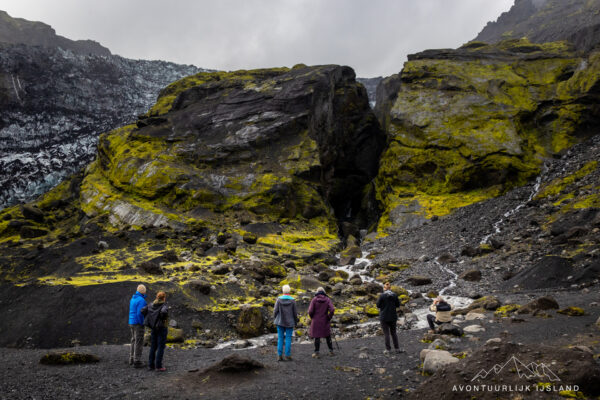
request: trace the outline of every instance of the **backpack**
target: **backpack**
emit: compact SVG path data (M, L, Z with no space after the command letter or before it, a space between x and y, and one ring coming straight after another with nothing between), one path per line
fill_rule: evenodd
M160 321L163 321L167 312L165 303L160 306L160 307L156 308L152 307L148 307L146 317L145 315L144 325L152 329L155 329Z

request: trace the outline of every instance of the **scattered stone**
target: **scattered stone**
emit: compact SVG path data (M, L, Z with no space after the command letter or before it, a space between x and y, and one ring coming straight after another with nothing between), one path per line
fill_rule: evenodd
M472 311L469 311L465 316L465 320L468 321L477 320L481 320L485 319L485 315L484 314Z
M246 340L241 339L239 340L234 341L233 346L233 348L237 349L241 349L246 348L251 346L251 344L250 342Z
M405 280L408 284L409 283L414 286L420 286L430 284L432 283L432 281L429 277L421 276L412 276Z
M482 297L482 296L479 292L473 291L472 291L468 293L468 297L471 299L478 299Z
M485 332L485 328L484 328L480 325L470 325L463 328L463 329L465 333L474 333Z
M183 329L179 329L171 327L168 328L167 338L166 342L169 343L179 343L184 341L184 336Z
M363 282L360 276L358 275L354 275L350 278L349 283L352 285L361 285Z
M479 249L471 246L466 246L466 247L462 249L460 255L462 256L475 257L479 255L480 255Z
M470 305L465 308L459 309L452 311L452 315L464 315L471 311L478 309L484 310L480 313L485 313L485 310L493 311L494 310L501 306L501 302L494 296L485 296L473 301Z
M98 244L98 248L101 250L105 250L109 248L109 246L107 242L105 241L99 241Z
M488 340L487 340L485 344L488 345L498 344L502 343L502 339L500 338L492 338Z
M169 319L169 324L168 322L169 327L176 328L178 328L178 324L176 320L174 319Z
M358 358L361 359L368 359L369 357L367 353L365 352L361 352L360 354L359 352Z
M283 265L286 269L296 269L296 263L295 265L294 261L288 260L284 262ZM327 266L324 267L328 268ZM320 264L323 265L325 264Z
M236 373L247 372L255 370L264 368L263 364L247 357L243 357L237 354L233 354L226 357L222 360L205 369L202 373L204 374L212 372L223 373Z
M596 324L595 322L596 327L600 329L600 317L599 317L596 322Z
M230 272L230 268L228 265L224 264L221 264L211 267L211 271L213 274L220 275L224 275Z
M53 352L45 354L40 360L39 363L46 365L63 365L76 364L95 363L101 361L98 357L94 355L85 353L65 352Z
M481 272L482 271L473 269L474 270L470 270L466 271L459 275L459 279L460 278L466 281L480 281L482 276Z
M448 343L439 338L436 338L433 342L429 344L428 349L446 350L450 350L449 349Z
M581 316L585 315L585 312L583 308L570 306L556 312L569 316Z
M503 247L504 247L505 244L502 242L494 238L491 238L489 242L492 247L497 250Z

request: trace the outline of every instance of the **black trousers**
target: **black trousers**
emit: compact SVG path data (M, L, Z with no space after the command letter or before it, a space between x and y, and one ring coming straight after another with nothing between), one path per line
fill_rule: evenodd
M398 321L381 321L381 326L384 334L385 346L387 350L391 350L390 341L390 337L391 335L395 350L399 349L398 338L396 328L397 324L395 323Z
M327 336L325 339L328 347L330 351L333 351L333 348L331 336ZM320 338L316 337L318 338L315 338L315 352L319 352L320 348Z
M427 320L431 330L435 330L435 328L434 323L438 325L444 324L442 323L444 322L437 321L435 316L430 314L427 315Z

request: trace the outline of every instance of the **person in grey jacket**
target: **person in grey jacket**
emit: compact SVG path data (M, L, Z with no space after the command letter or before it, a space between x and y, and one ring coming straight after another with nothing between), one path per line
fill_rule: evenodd
M290 294L291 289L289 285L284 285L282 288L283 295L278 298L274 307L274 323L277 327L278 335L278 361L282 361L284 360L291 361L291 342L293 330L298 322L298 315L295 300ZM284 341L285 343L285 358L283 357L284 347Z

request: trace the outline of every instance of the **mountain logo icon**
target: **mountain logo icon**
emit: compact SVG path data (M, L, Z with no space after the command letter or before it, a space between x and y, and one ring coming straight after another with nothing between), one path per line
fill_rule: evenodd
M479 371L471 381L471 382L477 379L484 379L493 374L497 375L504 371L516 371L519 377L527 379L536 378L548 380L552 382L560 381L560 378L545 364L532 362L526 365L513 355L512 357L503 364L495 364L491 369L487 370L483 369Z

